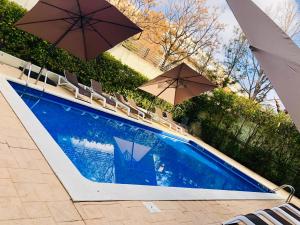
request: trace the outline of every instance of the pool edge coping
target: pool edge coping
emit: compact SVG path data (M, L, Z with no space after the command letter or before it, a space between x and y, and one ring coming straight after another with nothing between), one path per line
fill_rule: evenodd
M50 165L54 172L74 201L99 201L122 200L210 200L265 199L284 199L280 195L269 193L245 192L202 189L178 188L135 185L114 184L96 183L84 178L39 121L19 96L9 84L6 80L11 80L20 84L24 84L20 80L8 78L4 75L0 73L2 75L0 82L0 90L11 107ZM86 104L82 104L79 100L67 98L64 96L54 94L56 96L77 103L91 107L90 105ZM108 110L101 110L107 113L127 119L129 119L116 113L113 113ZM240 171L251 178L257 180L244 171ZM148 123L142 125L150 126ZM45 93L52 94L50 91ZM100 108L92 107L97 110ZM133 122L138 122L132 119ZM263 184L270 189L267 185Z

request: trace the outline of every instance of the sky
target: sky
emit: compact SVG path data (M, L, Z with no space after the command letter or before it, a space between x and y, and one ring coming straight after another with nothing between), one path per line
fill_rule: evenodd
M209 0L210 7L211 6L216 6L220 7L222 11L222 15L220 17L220 21L225 24L226 24L226 28L224 32L221 35L224 44L228 42L232 36L233 35L233 31L235 27L239 26L234 16L226 2L226 0ZM281 7L285 0L257 0L253 0L261 9L267 13L271 10L268 10L273 7L274 7L275 10L277 7ZM300 11L300 0L286 0L291 2L296 5L298 5ZM300 42L300 38L297 38L297 41ZM272 18L275 15L271 15Z
M226 2L226 0L207 0L209 6L216 6L222 9L222 13L220 17L220 21L226 25L226 29L221 33L222 43L224 44L228 43L230 39L231 39L233 35L233 31L235 27L239 26L235 18ZM271 8L273 8L278 10L282 4L286 1L290 1L291 3L297 5L300 12L300 0L253 0L261 9L267 13L269 12ZM38 0L14 0L23 6L30 9ZM220 48L220 50L216 57L219 62L223 61L224 54L222 51L223 48ZM278 97L275 92L273 92L267 97L270 99L278 98ZM293 40L300 46L300 35ZM277 16L275 12L271 17ZM171 0L174 1L181 1L179 0ZM157 9L162 11L162 8ZM300 16L299 19L300 21Z
M220 17L220 21L226 25L226 28L222 34L221 33L222 43L225 44L229 42L229 41L233 36L234 32L233 32L235 27L239 27L239 26L234 16L226 2L226 0L208 0L211 7L212 6L216 6L221 7L222 11L222 15ZM271 8L279 10L285 0L253 0L260 8L268 14L269 14ZM265 103L271 107L275 107L275 104L274 99L280 99L277 94L275 90L272 90L268 95L266 100ZM221 62L223 61L224 53L222 52L223 48L221 48L219 52L216 55L217 60ZM289 1L293 4L298 7L298 8L300 12L300 0L287 0L285 1ZM294 40L300 47L300 34L299 36L294 38ZM269 15L271 18L276 20L275 15L276 17L276 13L272 14L274 15ZM280 100L279 102L282 109L286 108ZM300 20L300 16L298 19Z

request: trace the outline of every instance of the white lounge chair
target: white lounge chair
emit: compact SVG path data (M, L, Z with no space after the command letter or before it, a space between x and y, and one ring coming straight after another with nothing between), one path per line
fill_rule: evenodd
M70 89L75 92L75 98L79 98L77 97L82 96L89 97L91 100L91 91L85 86L79 83L76 75L68 72L66 72L65 75L65 77L61 76L59 77L58 82L58 86L62 86L67 88Z
M271 209L269 209L259 210L254 213L249 214L245 215L241 215L234 218L223 223L223 225L230 225L237 224L241 222L242 222L247 225L266 225L270 224L266 222L263 219L263 218L275 225L294 225L292 224L300 225L300 208L291 203L287 203Z

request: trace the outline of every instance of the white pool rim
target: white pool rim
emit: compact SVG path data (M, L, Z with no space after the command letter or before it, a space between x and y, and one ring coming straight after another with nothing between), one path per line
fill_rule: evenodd
M239 191L214 190L210 189L200 189L169 187L152 186L119 184L107 183L100 183L89 180L82 176L79 171L44 127L8 82L7 79L24 85L24 81L8 77L0 73L0 91L11 107L39 149L42 153L56 175L70 195L73 201L101 201L124 200L251 200L282 199L281 195L273 193L245 192ZM73 98L67 98L56 93L52 93L47 90L45 92L70 101L90 107L91 105ZM121 117L120 115L105 109L97 109ZM148 126L152 126L139 121L139 122L127 117L122 117ZM31 88L38 89L37 87L30 86Z

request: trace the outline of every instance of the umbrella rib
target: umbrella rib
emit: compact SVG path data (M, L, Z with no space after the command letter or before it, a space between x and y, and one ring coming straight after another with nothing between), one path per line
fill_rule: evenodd
M179 79L176 79L177 83L175 90L174 102L174 106L176 103L177 95L178 91Z
M177 75L177 79L179 79L180 76L183 69L184 64L183 63L180 67L180 68Z
M57 46L58 43L62 41L63 38L64 40L64 38L73 28L77 23L78 22L80 18L79 18L67 29L61 36L61 37L52 45Z
M175 89L174 104L175 104L177 93L177 89L179 84L179 80L181 73L183 69L184 64L182 64L179 69L176 80L175 80L177 83Z
M170 81L175 80L172 78L168 79L170 80L165 80L152 83L149 83L152 81L150 81L147 83L141 86L143 86L144 87L156 84L164 83Z
M98 24L99 22L90 23L89 21L89 26L92 26ZM77 30L81 28L79 27L76 28L76 29L73 30ZM87 28L89 27L85 27L88 29L92 31L94 30ZM85 17L85 16L84 15L84 17Z
M66 23L70 24L74 24L72 23L75 21L71 22L66 19L63 19ZM76 18L78 18L77 16Z
M182 79L184 82L188 82L200 85L204 85L212 87L216 87L217 86L213 84L209 84L197 82L188 80Z
M85 59L87 59L87 48L86 43L85 32L83 24L83 19L82 12L79 0L76 0L80 15L80 19L81 31L83 40L84 52Z
M160 77L171 78L169 79L174 79L174 78L166 76L167 75L160 75Z
M65 12L70 13L74 15L79 16L77 13L73 12L63 8L59 7L55 5L53 5L43 1L39 1L44 4L52 7L60 10Z
M68 19L75 19L79 17L66 17L64 18L51 19L47 20L36 21L24 23L15 24L18 26L27 25L38 23L42 23L53 22L62 20L64 21Z
M103 11L112 7L112 5L105 7L91 12L85 15L85 16L89 16L93 14L97 13L101 11Z
M92 24L91 25L89 21L87 22L92 29L97 35L98 33L98 37L99 35L110 47L114 47L113 46L101 33L97 30L96 30Z
M129 26L114 22L110 21L102 20L94 18L91 18L91 19L96 21L100 23L101 23L101 22L110 24L123 27L126 28L138 31L141 31L140 28L137 28Z
M191 78L204 76L200 74L198 74L193 76L187 77L183 77L186 79Z
M172 85L177 81L175 80L167 86L164 90L159 93L156 97L158 97L162 94L169 88L170 88L171 84Z

